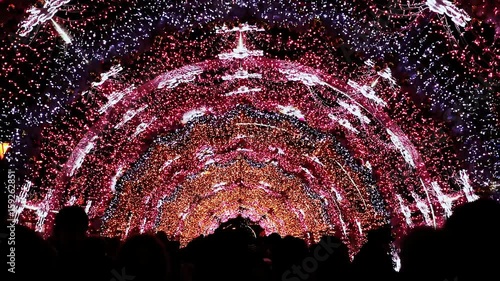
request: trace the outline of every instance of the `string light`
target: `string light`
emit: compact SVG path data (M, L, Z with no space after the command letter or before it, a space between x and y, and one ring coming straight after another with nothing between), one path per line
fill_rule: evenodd
M499 178L492 168L499 159L496 141L498 119L494 88L499 59L494 47L499 35L489 12L480 18L466 5L447 2L393 3L385 11L362 1L312 1L300 4L296 1L250 1L245 8L255 16L250 25L230 17L232 6L225 1L193 2L150 1L147 6L138 1L117 1L90 0L86 5L65 6L69 1L45 1L46 9L30 8L17 33L32 40L2 43L0 60L6 81L1 100L6 109L1 119L16 121L3 123L2 132L16 128L11 146L12 156L24 168L26 184L16 208L20 222L34 222L37 230L49 233L54 213L64 205L82 205L90 216L103 219L102 234L127 236L134 228L142 232L163 230L184 245L197 235L211 233L220 223L241 214L259 223L268 234L275 231L316 241L324 234L339 234L354 252L364 241L366 231L390 222L398 238L414 225L440 225L458 203L475 200ZM451 32L442 17L451 17L459 32ZM476 9L488 10L485 4Z

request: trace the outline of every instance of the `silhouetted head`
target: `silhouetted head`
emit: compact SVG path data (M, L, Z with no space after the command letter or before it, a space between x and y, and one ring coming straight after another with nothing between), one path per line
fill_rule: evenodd
M321 247L325 248L325 252L326 251L333 257L338 260L343 260L348 262L350 261L349 256L349 251L347 246L340 238L333 236L326 235L321 238L319 244L317 244Z
M167 247L169 244L169 240L167 234L163 231L157 231L155 235L158 239L158 240L162 242L165 247Z
M474 235L478 236L487 235L492 238L496 236L490 235L491 234L498 233L500 230L497 225L500 221L500 204L492 199L482 198L473 202L467 203L460 206L455 209L451 217L446 221L445 226L447 232L462 236L469 235Z
M55 252L48 242L43 239L38 233L26 227L20 225L16 225L15 230L15 247L10 248L7 253L15 257L9 261L12 261L15 268L15 280L51 280L54 276L52 275L55 267Z
M164 246L154 235L144 234L141 234L132 236L126 240L119 251L118 258L119 272L123 271L128 275L135 276L135 280L165 280L167 277L167 255Z
M348 247L338 237L332 236L323 236L318 243L312 246L310 252L310 256L315 260L318 265L317 271L311 272L315 278L313 280L323 281L328 280L336 280L340 281L349 280L350 274L350 261Z
M85 240L85 242L86 252L90 253L95 257L103 257L107 255L107 249L106 240L102 238L98 237L90 237Z
M287 236L280 240L277 244L273 249L272 255L273 263L277 270L285 270L289 268L295 264L300 264L304 258L306 258L308 254L308 249L307 245L305 241L299 238L291 236Z
M411 230L407 236L403 238L399 256L401 260L401 268L400 272L405 275L405 278L416 278L414 280L445 280L443 262L445 258L444 253L444 237L442 231L429 227L418 227Z
M54 235L57 240L70 241L81 240L85 238L89 225L89 220L87 215L84 209L78 206L69 206L65 207L58 212L55 218L54 225Z
M105 238L106 244L106 254L114 259L115 258L116 258L118 251L121 245L121 241L120 241L119 237L114 237L110 238Z
M368 242L371 243L389 243L393 241L394 240L392 236L391 230L391 226L389 225L384 225L382 227L368 231L367 236Z
M469 278L480 273L486 275L495 271L500 263L500 230L499 226L500 222L500 204L492 199L483 198L457 207L452 215L446 222L444 228L449 249L452 270L456 272L460 275L458 280ZM474 278L480 280L479 276Z
M267 238L268 238L267 241L268 241L272 244L278 243L282 238L278 233L274 233L270 234Z

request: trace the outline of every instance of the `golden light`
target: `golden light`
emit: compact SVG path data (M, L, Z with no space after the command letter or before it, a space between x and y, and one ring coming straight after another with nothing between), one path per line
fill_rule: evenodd
M5 155L10 147L10 144L5 142L4 141L1 145L0 154L0 160L3 160Z

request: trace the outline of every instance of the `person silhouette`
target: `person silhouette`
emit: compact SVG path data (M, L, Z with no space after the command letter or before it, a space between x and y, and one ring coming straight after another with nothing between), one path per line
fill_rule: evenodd
M15 244L13 244L15 248L15 272L7 280L52 280L54 275L56 256L55 250L52 247L40 234L29 228L21 225L15 225Z
M310 251L313 258L318 259L318 268L313 275L315 281L324 281L331 280L333 276L335 280L344 281L350 280L351 276L351 264L347 245L343 243L341 239L333 236L323 236L319 243L312 246ZM334 245L334 249L327 249L324 245Z
M412 229L403 239L401 243L399 256L401 261L401 268L399 272L401 281L417 281L421 280L436 281L442 281L446 279L446 274L444 262L445 258L444 245L444 235L442 230L431 227L423 226Z
M487 280L499 280L498 267L500 263L500 204L496 201L489 198L482 198L475 201L464 204L456 208L453 213L445 223L444 228L447 250L448 270L449 280L456 278L461 281L465 281L472 280L476 281Z
M93 277L89 270L91 266L88 256L89 249L86 249L86 244L87 232L89 225L89 219L84 209L79 206L66 206L57 213L54 220L53 233L51 238L57 253L56 262L56 271L55 280L88 280Z
M84 209L78 206L68 206L63 208L56 214L54 222L53 233L53 240L56 244L56 249L60 252L71 251L76 250L83 245L83 242L87 236L87 232L89 225L89 219Z
M393 266L392 257L390 253L390 245L393 240L391 233L391 227L387 225L380 228L369 231L367 235L367 242L362 246L360 250L355 256L352 263L353 280L366 280L370 279L385 280L395 280L396 276L396 273Z
M117 268L115 268L116 272L120 274L125 275L127 280L142 281L166 281L168 276L167 259L167 254L164 246L158 238L150 234L136 234L127 239L119 250L117 261Z

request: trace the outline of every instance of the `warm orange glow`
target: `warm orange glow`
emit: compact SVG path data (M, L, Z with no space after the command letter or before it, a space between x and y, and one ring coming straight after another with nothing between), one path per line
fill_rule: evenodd
M0 155L0 160L4 159L4 157L10 147L10 144L5 142L1 144Z

